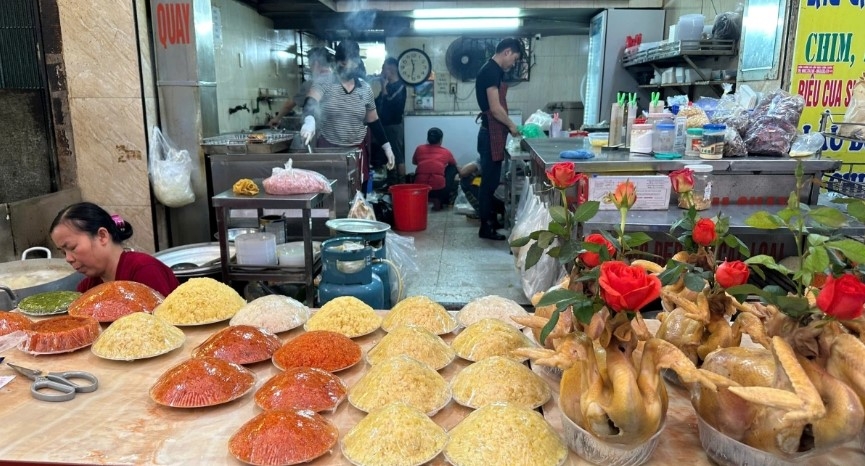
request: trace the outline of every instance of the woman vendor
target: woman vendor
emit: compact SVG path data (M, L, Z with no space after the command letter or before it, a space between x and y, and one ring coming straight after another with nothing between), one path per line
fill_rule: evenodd
M100 207L92 203L84 202L68 206L59 212L50 227L51 239L64 255L67 262L76 270L86 276L77 286L78 291L83 292L105 282L120 280L134 281L147 285L167 297L180 284L170 268L149 254L125 250L122 243L133 235L132 226L119 216L110 214Z
M359 46L356 42L346 40L339 43L335 54L336 66L334 76L330 79L319 80L315 81L308 95L304 108L304 121L300 134L305 145L310 144L316 131L316 120L321 122L320 135L315 145L320 148L347 147L356 147L362 149L361 166L364 187L369 176L369 148L367 142L367 125L371 130L376 141L385 141L382 147L387 158L387 169L394 169L394 155L376 111L372 87L361 78Z

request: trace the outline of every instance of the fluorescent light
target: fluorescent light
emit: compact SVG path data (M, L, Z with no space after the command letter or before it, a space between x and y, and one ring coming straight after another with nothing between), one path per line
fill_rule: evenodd
M520 13L520 8L447 8L441 8L439 9L419 9L413 10L413 17L421 19L440 18L518 18Z
M490 29L517 29L521 24L520 18L464 18L462 19L418 19L413 21L413 28L416 30L467 30Z

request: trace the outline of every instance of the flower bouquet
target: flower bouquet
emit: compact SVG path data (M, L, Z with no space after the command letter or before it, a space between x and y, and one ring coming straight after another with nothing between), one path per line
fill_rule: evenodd
M725 381L723 377L701 371L674 345L652 336L639 312L659 297L662 285L659 277L646 270L654 263L644 260L629 260L635 253L633 247L649 240L646 234L625 234L626 214L638 197L632 182L623 182L604 199L616 206L621 215L621 223L614 235L604 232L578 240L573 235L574 219L587 220L597 211L598 202L585 202L572 212L566 203L550 208L553 220L547 230L537 231L512 243L519 247L534 238L539 255L545 252L561 261L571 273L563 284L543 295L535 305L550 308L549 319L543 319L539 340L555 339L554 348L530 348L515 350L516 354L529 357L537 364L563 368L560 391L560 406L565 416L563 423L570 448L584 458L598 464L639 464L650 457L666 419L667 393L659 371L672 368L684 381L712 388L714 380ZM575 178L573 163L556 164L546 175L553 185L563 192Z

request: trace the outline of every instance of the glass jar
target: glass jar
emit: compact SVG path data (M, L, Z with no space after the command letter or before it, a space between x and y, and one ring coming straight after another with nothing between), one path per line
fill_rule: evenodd
M675 136L675 124L663 122L655 125L652 136L652 149L655 154L669 154L674 152Z
M683 168L693 170L694 187L692 191L678 194L678 207L685 209L689 209L692 205L697 210L704 210L709 208L712 204L712 175L713 169L712 165L704 164L696 164L692 165L687 165Z
M705 124L703 128L702 143L700 151L700 158L707 159L722 159L724 151L724 140L726 129L726 125L722 124Z
M689 128L687 130L685 146L685 157L699 157L701 149L703 132L703 128Z
M631 134L631 145L630 152L649 154L652 152L653 147L652 143L653 133L653 126L650 124L633 124Z

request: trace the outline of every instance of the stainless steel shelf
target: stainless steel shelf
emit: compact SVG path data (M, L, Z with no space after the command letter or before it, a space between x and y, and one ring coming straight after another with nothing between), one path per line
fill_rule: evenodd
M735 42L731 40L699 40L695 41L680 41L669 43L665 43L655 47L624 56L621 63L625 68L643 64L659 64L665 61L675 61L683 57L698 57L731 56L736 54Z
M638 85L639 88L644 88L651 89L655 88L674 87L704 86L719 86L726 83L731 84L737 83L733 80L703 80L701 81L696 81L688 83L675 83L653 84Z

